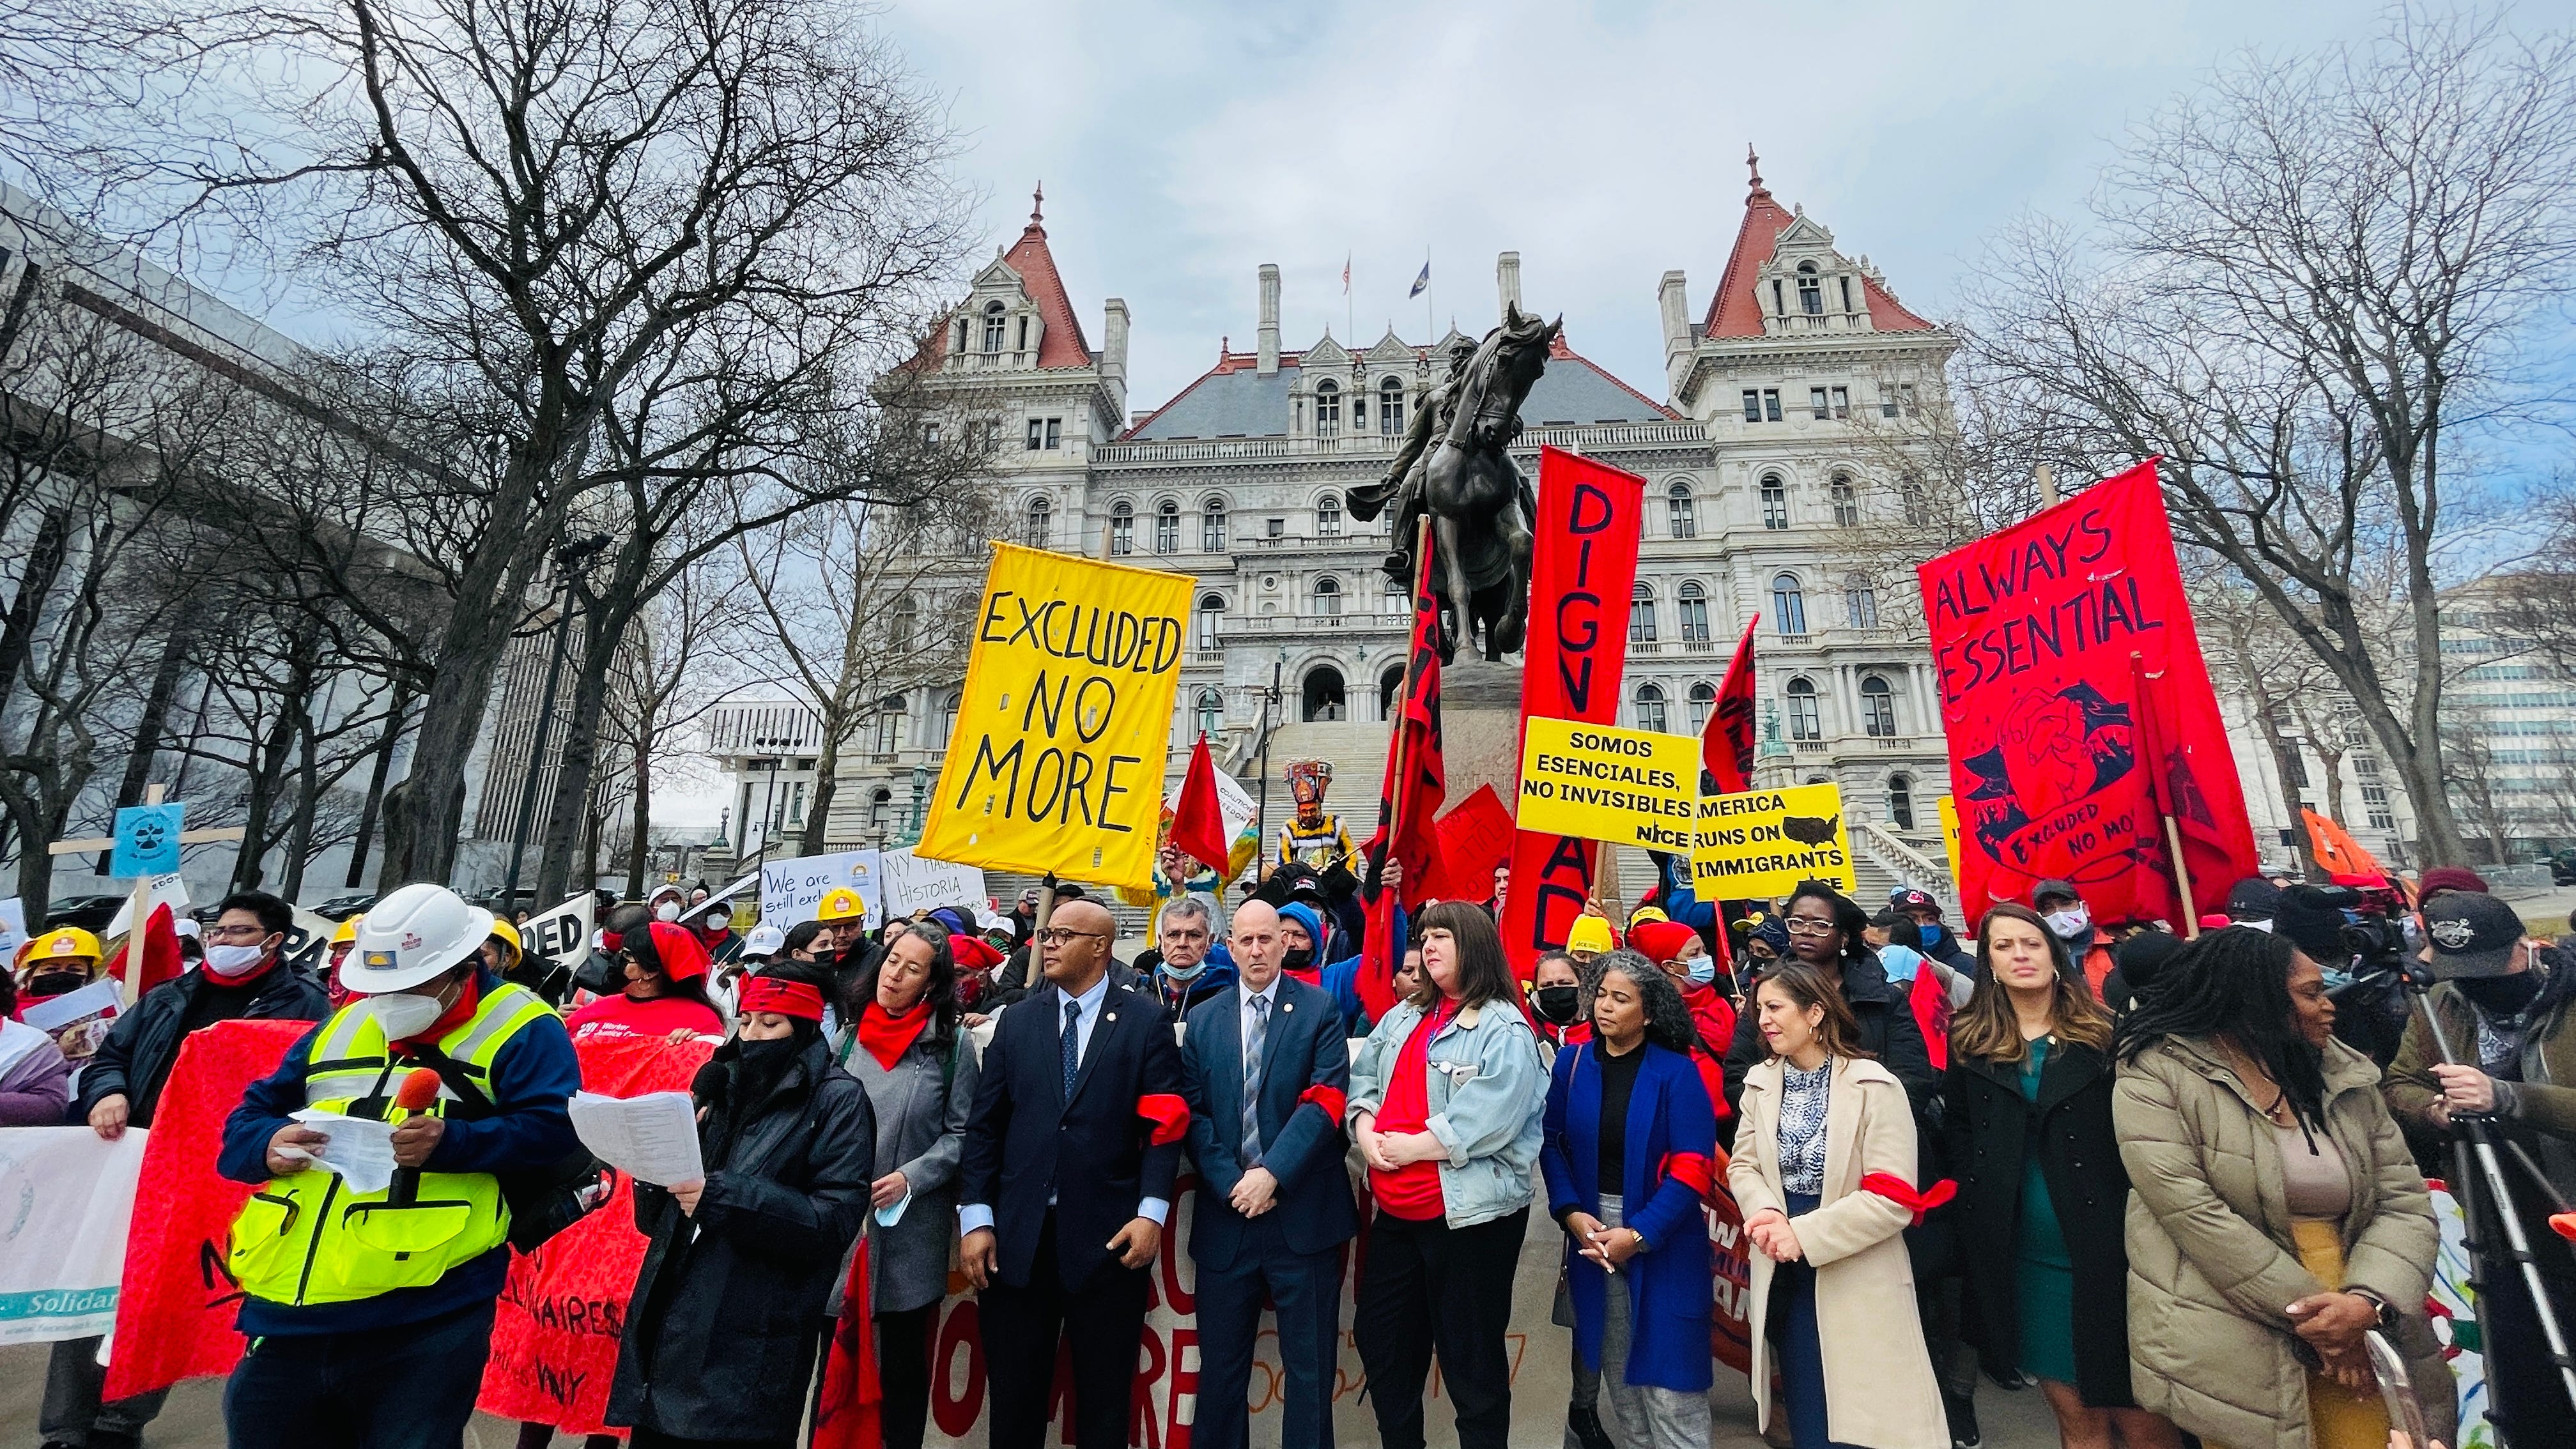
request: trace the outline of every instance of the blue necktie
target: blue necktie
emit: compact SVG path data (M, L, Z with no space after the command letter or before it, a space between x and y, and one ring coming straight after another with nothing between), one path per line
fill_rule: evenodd
M1061 1041L1061 1058L1063 1097L1068 1104L1073 1093L1079 1062L1079 1041L1077 1025L1081 1009L1078 1002L1068 1002L1065 1007L1065 1018Z
M1244 1044L1244 1081L1241 1114L1242 1140L1242 1164L1247 1168L1260 1165L1262 1156L1258 1116L1258 1094L1261 1086L1269 1001L1265 994L1252 997L1253 1015Z

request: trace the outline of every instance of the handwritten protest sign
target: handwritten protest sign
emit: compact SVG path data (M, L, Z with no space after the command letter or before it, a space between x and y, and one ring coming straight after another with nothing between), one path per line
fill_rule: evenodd
M1739 900L1780 896L1811 879L1830 883L1847 893L1857 888L1838 785L1827 783L1706 797L1700 801L1697 837L1692 853L1694 890L1701 900Z
M1526 722L1517 803L1519 828L1676 853L1691 848L1699 766L1698 742L1690 737L1548 718L1530 718Z
M973 867L922 857L908 849L883 852L880 862L880 887L886 920L903 919L919 911L949 906L977 906L988 898L982 871Z
M856 891L866 908L868 921L874 925L887 919L880 889L880 852L872 849L849 851L768 863L761 870L761 923L783 929L815 918L823 894L843 886Z
M1000 870L1063 875L1108 885L1150 888L1175 691L1184 650L1185 618L1195 580L1187 575L1106 564L998 543L977 616L963 696L919 849L930 858Z
M111 1143L84 1126L14 1128L0 1133L0 1201L10 1213L0 1228L0 1344L53 1341L102 1335L113 1325L130 1215L149 1133L135 1128Z

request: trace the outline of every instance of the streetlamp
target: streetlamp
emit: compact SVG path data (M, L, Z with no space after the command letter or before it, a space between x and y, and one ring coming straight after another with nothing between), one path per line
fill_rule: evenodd
M1260 782L1256 821L1256 835L1260 851L1266 852L1269 847L1266 821L1267 799L1270 780L1269 755L1270 738L1273 731L1272 711L1281 704L1284 666L1289 650L1283 645L1274 664L1274 678L1264 698L1261 726Z
M515 908L524 855L532 825L544 759L567 648L568 627L582 572L589 560L607 548L612 540L607 533L597 533L586 539L557 548L553 556L563 588L563 601L556 618L549 666L532 735L530 752L514 833L503 898L507 908Z
M926 766L917 763L912 772L912 810L908 844L918 844L925 824L924 808L930 773Z

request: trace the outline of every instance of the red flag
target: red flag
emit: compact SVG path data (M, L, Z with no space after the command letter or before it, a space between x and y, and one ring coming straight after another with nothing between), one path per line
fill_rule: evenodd
M1369 869L1369 924L1358 981L1364 1005L1380 993L1390 1005L1394 955L1392 898L1378 883L1389 856L1404 868L1401 894L1407 907L1418 906L1439 885L1443 872L1438 815L1446 793L1440 706L1439 604L1430 584L1433 552L1427 532L1421 540L1413 599L1414 617L1399 716L1391 733L1387 763L1382 780L1378 830L1363 851Z
M165 902L154 906L147 916L143 937L142 980L132 988L136 998L162 982L177 978L184 970L171 906ZM108 973L119 981L125 977L131 946L120 945L109 959Z
M1926 563L1918 570L1934 653L1960 827L1961 903L1973 921L1995 900L2024 899L2039 880L2061 877L2077 885L2096 920L2186 919L2222 908L2228 887L2260 866L2237 775L2186 598L2152 459L2017 525ZM2181 825L2198 908L2176 900L2161 826L2167 806Z
M1758 611L1748 620L1704 728L1702 756L1704 768L1717 782L1719 794L1743 793L1751 788L1750 773L1755 757L1755 705L1754 634L1760 618Z
M816 1405L810 1449L880 1449L882 1392L873 1324L869 1253L864 1230L857 1251L853 1253L844 1291L844 1308L829 1339L822 1387Z
M1490 784L1483 785L1438 821L1442 877L1428 895L1483 904L1493 900L1495 871L1507 861L1513 838L1513 818Z
M1214 770L1204 731L1200 732L1176 806L1169 839L1174 847L1222 875L1228 871L1229 844L1223 822Z

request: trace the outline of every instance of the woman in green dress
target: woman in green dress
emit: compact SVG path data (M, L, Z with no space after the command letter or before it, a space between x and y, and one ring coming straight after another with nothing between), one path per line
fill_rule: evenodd
M2137 1408L2130 1386L2123 1218L2129 1188L2112 1125L2112 1023L2058 937L2030 909L2001 902L1981 921L1977 944L1983 964L1970 999L1952 1019L1945 1117L1950 1167L1960 1190L1952 1212L1967 1273L1966 1333L1988 1372L2007 1379L2017 1371L2039 1381L2068 1449L2179 1449L2180 1435L2167 1420Z

